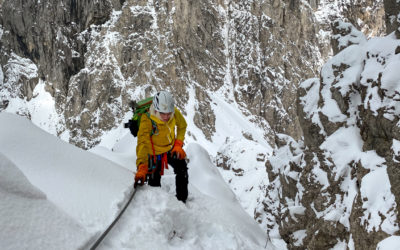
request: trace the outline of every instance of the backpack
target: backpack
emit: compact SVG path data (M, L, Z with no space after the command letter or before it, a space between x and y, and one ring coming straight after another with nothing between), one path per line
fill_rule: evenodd
M133 100L130 104L133 111L133 117L126 123L124 125L125 128L129 128L131 133L134 137L137 137L137 134L139 129L141 117L144 113L145 114L150 118L149 109L153 101L153 97L149 97L144 99L137 102ZM155 125L152 120L153 127Z

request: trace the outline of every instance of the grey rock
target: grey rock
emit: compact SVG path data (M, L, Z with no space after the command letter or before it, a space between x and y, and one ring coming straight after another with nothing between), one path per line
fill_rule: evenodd
M400 25L400 21L398 16L400 12L400 4L398 1L394 0L384 0L385 16L386 32L389 34L395 31L396 36L399 40L400 38L400 29L399 31Z

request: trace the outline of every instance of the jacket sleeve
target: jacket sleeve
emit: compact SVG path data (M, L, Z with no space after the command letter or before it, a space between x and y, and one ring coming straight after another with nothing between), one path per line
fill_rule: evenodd
M137 140L136 155L137 155L136 166L138 166L141 164L147 164L148 160L148 156L151 152L151 144L150 139L152 127L152 124L149 118L144 114L143 114L141 118L141 120L137 136Z
M180 111L176 108L175 109L175 117L176 121L177 131L176 139L183 141L184 141L187 125L185 118L183 116Z

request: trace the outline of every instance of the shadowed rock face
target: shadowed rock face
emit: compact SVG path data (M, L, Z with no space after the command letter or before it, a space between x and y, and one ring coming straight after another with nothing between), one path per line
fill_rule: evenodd
M5 87L11 89L11 96L16 95L29 101L32 97L32 92L40 78L46 82L46 90L54 96L59 114L64 113L70 86L70 79L84 68L85 59L84 55L87 51L87 41L80 36L81 32L88 29L92 25L101 25L108 20L113 7L118 8L122 3L112 3L108 1L79 1L69 0L67 1L2 1L1 12L1 23L3 31L1 42L1 51L0 62L3 68ZM35 72L25 77L18 76L14 77L15 73L10 70L15 64L10 59L20 57L28 61L26 65L33 64L37 66Z
M2 12L1 21L4 31L2 42L2 50L5 54L1 58L2 65L6 65L11 53L14 53L22 57L29 59L38 66L39 77L54 83L54 90L61 91L61 95L66 96L69 79L83 68L84 62L85 45L76 36L82 31L86 29L92 24L100 24L105 22L109 17L112 7L108 1L99 1L95 4L90 1L4 1L2 5Z
M111 0L89 1L64 0L60 1L18 1L4 0L1 6L1 23L3 31L0 61L8 91L29 99L39 79L45 80L46 88L55 98L58 112L62 114L64 126L59 132L70 131L70 141L83 148L90 148L96 144L100 135L121 122L122 117L128 110L128 100L149 95L160 89L168 89L176 94L178 106L183 109L188 99L188 88L194 89L198 103L195 107L194 123L203 131L206 138L210 139L215 131L215 115L212 110L208 91L221 91L231 103L236 101L247 115L253 115L253 120L266 130L265 136L274 144L273 131L289 134L298 140L302 134L296 114L295 95L298 83L303 79L314 76L330 50L327 41L317 35L324 26L315 22L314 13L321 1L304 2L288 0L260 1L255 2L202 0L198 1L154 1L151 5L146 1ZM18 81L13 81L6 71L13 54L28 59L37 66L36 76L20 77ZM353 17L358 16L360 6L354 5ZM7 105L5 100L1 103L3 110ZM366 20L370 20L370 16L366 15Z
M395 31L396 36L399 40L400 38L400 29L399 31L400 25L400 19L399 15L400 11L400 2L395 0L384 0L385 16L386 31L388 35L389 34L394 31Z

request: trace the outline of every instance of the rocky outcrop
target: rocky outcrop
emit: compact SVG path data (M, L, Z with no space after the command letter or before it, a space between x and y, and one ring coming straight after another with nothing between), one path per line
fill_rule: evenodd
M338 53L324 65L319 78L309 79L300 85L298 100L298 109L301 125L304 132L304 141L296 141L286 135L277 135L280 143L273 156L267 163L267 168L271 190L264 203L264 209L276 216L269 218L270 230L274 229L274 225L279 225L279 233L291 249L328 249L341 246L356 249L376 249L377 244L390 235L396 235L399 229L399 173L398 169L399 141L400 132L399 128L400 102L399 78L393 70L399 66L398 48L400 43L394 35L367 41L363 34L347 23L337 22L334 26L337 32L335 36ZM278 198L279 205L273 201Z

